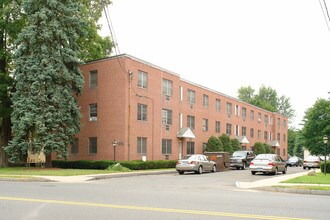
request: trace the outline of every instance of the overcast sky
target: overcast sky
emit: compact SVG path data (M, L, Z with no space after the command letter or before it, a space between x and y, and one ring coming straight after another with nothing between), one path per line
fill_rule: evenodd
M276 90L279 96L284 95L290 98L292 106L296 111L297 116L292 124L300 129L300 124L306 110L313 105L318 98L328 99L330 90L330 33L319 2L324 0L198 0L112 0L113 4L109 8L110 17L120 52L129 54L179 74L182 78L218 91L236 98L238 88L244 86L250 86L256 90L262 85L269 86ZM109 29L103 19L103 35L110 35ZM330 0L326 0L327 5L330 11Z

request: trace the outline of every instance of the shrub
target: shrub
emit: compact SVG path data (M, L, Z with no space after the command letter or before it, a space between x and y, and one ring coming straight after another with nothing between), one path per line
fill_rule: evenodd
M114 161L110 160L97 161L89 160L68 161L60 160L53 160L52 162L52 166L55 167L66 169L70 168L77 169L99 169L103 170L115 164ZM123 166L128 168L132 170L141 170L154 169L171 168L175 168L176 162L176 160L167 160L147 161L145 162L141 160L138 160L134 161L122 161L119 163Z
M327 161L326 164L326 173L330 173L330 161ZM320 163L320 169L323 174L324 172L324 161Z
M112 171L123 172L130 172L131 170L123 166L119 163L112 165L107 168L106 170Z
M223 146L222 147L222 142L217 138L213 136L211 136L208 140L206 148L205 147L204 151L209 152L217 152L221 151L221 150Z
M263 143L259 142L256 142L253 147L253 151L254 151L256 155L266 153L266 151Z

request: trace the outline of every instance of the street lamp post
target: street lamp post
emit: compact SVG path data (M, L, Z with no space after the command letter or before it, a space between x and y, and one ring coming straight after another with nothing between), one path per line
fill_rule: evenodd
M326 174L327 169L326 171L326 166L327 158L326 160L327 154L327 147L328 139L327 135L324 135L323 140L323 141L325 145L325 152L324 167L324 172L325 176Z
M115 139L112 143L114 150L114 163L116 163L116 148L117 142Z

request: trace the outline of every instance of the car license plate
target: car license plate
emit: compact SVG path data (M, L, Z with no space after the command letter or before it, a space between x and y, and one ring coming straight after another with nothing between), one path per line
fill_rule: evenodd
M257 171L262 171L262 168L257 168Z

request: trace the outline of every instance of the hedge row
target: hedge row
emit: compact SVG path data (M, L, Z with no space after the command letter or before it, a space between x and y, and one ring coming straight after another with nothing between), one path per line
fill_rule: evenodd
M330 161L327 161L326 164L326 173L330 173ZM321 162L320 165L320 169L323 174L324 172L324 162Z
M102 170L106 169L110 166L115 165L114 161L110 160L99 161L87 160L69 161L57 160L53 160L52 162L52 166L54 167L68 169L66 168L81 169L102 169ZM132 170L140 170L155 169L170 168L174 168L176 164L176 160L167 160L147 161L138 160L134 161L123 161L119 162L122 166L126 167Z

